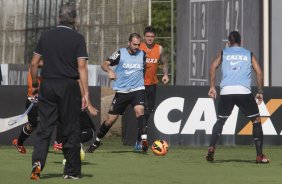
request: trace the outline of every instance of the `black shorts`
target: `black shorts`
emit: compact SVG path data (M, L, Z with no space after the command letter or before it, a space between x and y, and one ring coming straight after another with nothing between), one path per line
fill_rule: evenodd
M156 95L156 89L157 85L156 84L154 85L146 85L145 88L145 106L146 106L145 108L150 111L153 112L154 110Z
M218 116L224 118L228 118L231 113L233 109L234 105L237 105L238 107L244 115L250 118L253 117L259 117L259 111L258 106L253 95L251 94L233 94L229 95L220 95L220 97L218 105Z
M28 117L28 121L31 127L37 127L37 126L39 122L38 106L37 102L36 104L35 102L33 106L27 115ZM26 102L26 109L28 109L28 108L31 104L30 100L27 99Z
M81 132L82 130L90 128L94 130L95 132L95 127L91 119L87 113L86 111L81 111L80 116L80 128Z
M116 92L115 96L112 101L112 103L110 107L109 114L119 115L123 114L126 108L130 103L132 106L133 107L137 105L145 105L145 90L139 90L137 91L136 91L128 93L120 93Z

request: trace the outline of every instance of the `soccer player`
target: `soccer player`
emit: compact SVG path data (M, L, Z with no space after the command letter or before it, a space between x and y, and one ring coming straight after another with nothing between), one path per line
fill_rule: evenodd
M156 88L158 83L157 72L157 71L159 64L161 65L163 74L162 81L163 84L167 84L169 82L167 58L164 52L164 50L162 46L154 42L156 35L155 29L151 26L147 26L144 31L144 42L141 43L140 48L142 50L146 53L146 68L144 84L145 84L145 112L146 126L148 126L148 122L150 115L154 112L154 108L156 95ZM140 150L142 149L141 142L141 136L142 135L138 134L135 146L135 150Z
M80 155L85 155L85 153L83 149L83 145L82 144L94 138L95 128L95 127L89 115L86 111L87 110L82 109L80 115L80 122L81 140L81 144ZM58 151L62 150L63 140L62 128L63 128L61 123L58 123L57 126L57 130L56 139L54 145L53 144L54 151ZM78 80L82 96L84 95L83 86L82 88L82 83ZM84 156L81 156L81 158L84 158ZM99 111L97 110L96 110L97 112Z
M28 123L25 125L23 127L18 138L13 140L12 144L16 147L19 153L25 154L26 152L26 148L24 147L24 143L25 141L31 134L36 128L38 124L39 120L38 111L37 99L32 92L32 81L30 69L29 69L27 78L28 90L28 97L26 100L26 109L32 104L30 103L34 103L34 104L28 114L27 113L28 119ZM41 68L43 64L43 62L44 61L40 60L39 67ZM42 80L40 76L38 79L38 84L40 84L41 80Z
M103 122L100 128L97 136L95 142L86 149L86 152L91 153L95 151L99 147L101 139L105 136L111 127L116 121L118 119L119 115L123 113L128 105L131 104L135 112L141 137L142 149L144 153L148 151L147 132L147 128L145 122L146 120L144 114L145 92L144 82L145 56L145 51L139 50L140 44L140 35L136 33L132 33L129 37L128 48L122 48L112 54L107 60L102 63L102 69L107 72L110 79L115 80L113 88L116 92L109 110L107 119ZM116 66L115 71L112 70L110 66Z
M26 153L26 149L24 146L24 142L29 138L31 134L36 128L39 122L37 99L37 97L32 94L32 82L30 70L29 71L27 76L28 90L28 97L26 101L26 109L32 104L30 103L34 103L33 107L31 109L27 115L28 117L28 123L24 126L23 127L18 138L13 140L12 143L17 149L19 153L25 154ZM94 138L95 127L86 111L82 110L80 114L80 121L81 139L81 143L87 142L93 138ZM60 123L58 121L57 127L60 127L57 129L56 142L58 142L54 144L54 150L57 151L62 150L62 144L63 136L59 130L62 128ZM41 60L39 65L40 69L43 65L43 60ZM43 80L40 76L38 79L38 83L39 83Z
M211 140L206 157L206 160L212 162L214 158L216 143L222 132L223 127L227 119L230 115L234 106L236 104L246 117L247 117L252 121L253 127L253 137L256 149L256 163L269 163L269 159L262 153L263 145L263 133L260 116L257 104L261 103L263 99L263 74L255 56L252 52L242 47L241 46L241 37L239 31L234 31L229 34L229 47L220 52L213 61L210 67L210 89L208 94L212 99L216 99L217 93L215 87L215 81L216 69L222 64L222 77L220 85L220 93L218 107L218 119L213 127ZM255 97L251 94L251 69L253 68L256 74L258 91ZM255 98L258 99L257 103L256 103Z
M38 127L37 136L32 157L32 168L31 179L36 180L40 179L40 175L45 166L51 137L53 131L58 120L62 124L63 138L63 153L66 160L63 177L65 179L77 179L81 176L80 141L80 125L79 121L81 109L87 108L93 116L97 114L96 109L92 106L89 98L87 61L88 57L85 40L83 36L77 32L74 28L76 20L76 10L74 6L70 4L65 4L60 7L58 20L59 24L57 27L42 33L37 44L31 63L31 70L33 91L38 90L37 75L37 70L40 59L43 59L44 63L41 74L43 79L39 91L39 104L38 102L40 122ZM81 82L83 90L83 97L81 92L78 80Z
M93 138L94 138L95 132L95 127L90 117L86 111L84 110L82 110L80 114L80 124L81 140L81 148L80 152L81 160L83 160L85 153L83 149L83 145L82 144L89 141ZM57 151L63 150L62 149L63 136L62 133L62 127L60 123L57 124L57 129L56 140L53 146L54 150Z

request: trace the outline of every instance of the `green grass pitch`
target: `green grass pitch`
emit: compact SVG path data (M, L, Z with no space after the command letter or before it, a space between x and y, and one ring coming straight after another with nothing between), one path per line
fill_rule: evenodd
M56 184L63 183L72 183L87 184L91 183L98 184L155 184L159 183L164 184L250 184L252 183L261 184L269 183L274 184L282 183L282 146L266 146L264 152L271 159L271 164L255 164L255 150L253 146L239 146L231 147L219 146L216 151L215 159L214 163L209 163L205 161L206 147L170 147L167 156L155 156L149 149L148 154L134 153L132 146L123 146L121 142L120 138L105 138L101 147L94 154L86 154L86 158L82 163L82 178L78 180L62 180L63 167L62 162L64 156L60 153L54 153L51 147L48 155L47 164L41 175L41 180L37 183L52 183ZM27 147L27 154L23 155L18 153L13 146L0 146L0 181L4 184L15 184L36 183L29 179L31 170L31 159L32 147Z

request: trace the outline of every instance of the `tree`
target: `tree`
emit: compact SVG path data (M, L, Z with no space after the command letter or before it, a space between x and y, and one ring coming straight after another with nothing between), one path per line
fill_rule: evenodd
M175 64L176 58L175 60L176 33L176 1L174 0L173 3L173 33L171 33L171 25L172 27L171 20L171 0L163 1L156 0L152 0L152 26L156 29L157 37L156 42L161 44L164 48L168 58L169 64L169 72L170 78L172 79L172 74L175 74L175 71L172 71L172 61L171 56L173 55L174 60L173 58L174 64L173 62L173 67L175 70ZM173 36L174 37L174 41L173 45L174 51L171 51L172 46L171 41L171 37ZM158 76L162 77L162 72L158 70ZM171 84L175 84L173 80L171 80L171 83ZM173 77L174 80L175 78L176 77Z

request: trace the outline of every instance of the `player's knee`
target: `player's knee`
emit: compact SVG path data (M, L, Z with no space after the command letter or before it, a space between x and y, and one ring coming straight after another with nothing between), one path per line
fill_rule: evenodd
M108 118L106 119L104 123L105 123L106 126L111 126L115 123L119 116L120 115L116 115L108 114Z
M33 124L29 123L26 125L27 130L29 131L33 131L37 126L37 124Z
M117 118L109 118L104 122L106 126L111 126L116 122Z
M94 139L94 130L90 128L86 129L84 129L81 133L81 142L83 143L88 141L92 139L93 137Z
M143 115L144 115L144 110L138 109L139 110L135 110L135 114L137 118Z
M28 124L24 126L23 129L24 132L29 135L30 134L32 133L33 129L30 125L31 124Z
M258 122L261 122L261 118L259 117L250 117L250 119L252 122L254 124Z
M144 106L142 105L137 105L133 107L135 108L134 109L136 117L138 117L142 115L144 115Z
M114 121L110 119L109 119L105 121L105 125L108 126L112 126L114 123Z

